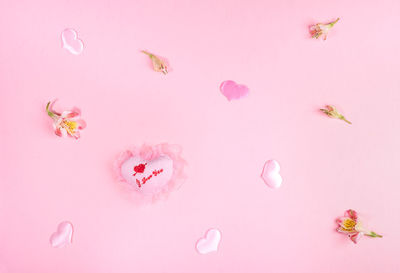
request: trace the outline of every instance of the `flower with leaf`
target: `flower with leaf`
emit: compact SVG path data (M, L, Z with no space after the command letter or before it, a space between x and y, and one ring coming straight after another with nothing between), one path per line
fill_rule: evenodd
M310 32L312 36L312 37L317 39L322 36L324 41L325 40L326 40L329 30L339 21L339 18L338 18L334 21L326 24L318 23L316 24L311 26L310 28Z
M357 243L361 237L366 236L376 238L376 237L380 238L384 237L372 231L369 231L364 228L359 220L357 212L351 209L350 209L345 212L345 213L344 217L339 218L336 222L340 225L337 229L338 232L346 234L354 243Z
M165 76L168 72L168 66L167 61L153 54L143 50L142 49L142 53L146 54L151 59L153 67L154 70L158 72L162 72Z
M53 119L53 125L56 135L62 137L68 136L76 139L80 139L80 131L86 127L85 121L80 118L80 110L76 108L72 110L68 111L64 111L63 113L58 113L51 109L52 103L48 102L46 107L46 111L49 116Z
M335 107L332 105L328 105L327 104L326 109L320 109L321 111L330 117L333 118L339 119L344 121L348 123L349 124L353 124L348 120L341 114L337 111L336 107Z

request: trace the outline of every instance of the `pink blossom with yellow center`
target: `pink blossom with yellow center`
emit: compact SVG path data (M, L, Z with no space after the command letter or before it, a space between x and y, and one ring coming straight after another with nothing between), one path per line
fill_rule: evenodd
M340 225L337 229L338 232L346 234L354 243L357 243L361 237L365 236L382 238L383 236L376 233L372 231L369 231L363 228L360 221L359 221L357 212L353 210L349 209L345 213L344 217L339 218L336 222Z
M80 131L86 127L86 124L84 120L80 118L80 110L76 108L69 111L65 111L61 114L56 112L51 109L51 102L48 102L46 109L47 114L53 119L53 125L56 135L62 137L68 136L76 139L80 139Z

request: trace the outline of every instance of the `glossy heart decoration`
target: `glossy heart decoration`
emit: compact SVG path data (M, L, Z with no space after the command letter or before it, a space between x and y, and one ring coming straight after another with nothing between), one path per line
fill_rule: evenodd
M217 229L209 229L204 237L198 240L196 247L197 251L201 254L206 254L208 253L217 251L221 238L221 232Z
M59 248L66 246L67 244L72 242L73 228L73 224L67 221L64 221L59 224L56 232L53 233L50 238L50 243L52 247Z
M282 182L282 178L279 172L280 172L280 167L277 161L275 160L270 160L265 163L263 171L261 176L264 181L269 187L274 188L278 188L281 186Z
M134 186L137 190L144 194L153 194L159 192L168 182L171 178L173 173L173 162L171 158L166 155L161 155L155 158L150 160L146 160L139 156L133 156L128 159L122 164L121 169L121 174L124 179L129 183Z
M63 31L61 36L63 45L63 48L67 49L70 52L75 55L78 55L82 53L84 46L82 40L79 39L76 31L72 29L68 28Z
M248 87L244 85L238 84L234 81L228 80L229 81L224 81L220 86L220 90L223 95L228 99L228 101L240 99L248 95L249 91Z

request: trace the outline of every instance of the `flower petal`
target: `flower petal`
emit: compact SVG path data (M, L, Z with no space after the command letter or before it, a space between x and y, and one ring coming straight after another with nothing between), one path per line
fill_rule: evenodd
M344 222L347 221L345 220L350 218L346 217L341 217L339 218L338 218L336 222L341 226L339 227L344 227Z
M56 127L58 128L55 128L55 134L60 137L64 136L63 135L60 129L60 127Z
M68 136L68 134L66 130L64 129L66 128L61 127L57 127L56 131L55 131L57 135L62 136L60 137L64 137Z
M349 236L350 239L355 243L357 243L359 240L363 235L363 233L361 232L357 232L359 233L356 233L352 235Z
M71 136L76 139L79 139L80 137L80 133L77 129L77 131L74 131L76 132L72 135Z
M342 228L342 227L338 227L340 228L337 228L337 230L340 234L341 233L349 235L352 235L356 233L358 233L358 231L354 230L348 230Z
M62 117L64 118L68 118L69 119L78 117L80 115L80 111L76 110L71 110L73 111L65 111L62 113Z
M358 216L357 212L351 209L350 209L345 212L345 216L349 217L350 218L355 221L357 221Z
M74 121L78 124L78 129L80 130L86 128L86 122L82 119L78 119Z

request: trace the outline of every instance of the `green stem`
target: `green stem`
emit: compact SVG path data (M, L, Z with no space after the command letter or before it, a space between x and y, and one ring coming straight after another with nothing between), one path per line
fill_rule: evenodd
M348 123L349 124L353 124L343 116L341 116L340 119Z
M49 109L51 102L52 101L49 101L46 106L46 111L49 116L54 119L56 117L58 116L49 110Z
M364 234L367 236L375 238L375 237L382 238L383 236L376 233L372 231L368 234Z
M340 18L338 18L333 22L332 21L329 25L331 29L337 22L338 22Z
M146 51L142 50L141 52L149 56L150 58L154 56L154 55Z

